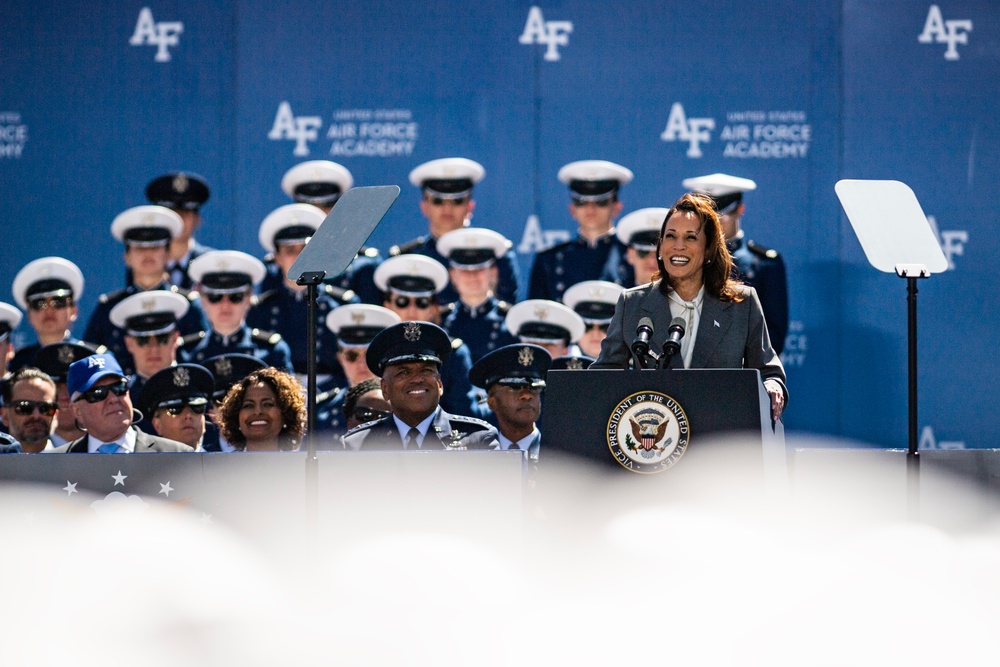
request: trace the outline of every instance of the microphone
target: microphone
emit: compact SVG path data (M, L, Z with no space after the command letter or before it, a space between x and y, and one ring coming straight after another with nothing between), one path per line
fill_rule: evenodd
M631 346L631 350L633 357L634 367L638 369L646 368L646 361L649 355L649 342L654 332L652 320L648 317L644 317L639 321L636 333L636 337Z
M668 336L663 345L663 355L660 360L661 367L668 367L671 357L680 352L680 342L685 333L685 320L680 317L674 317L671 322L668 329Z

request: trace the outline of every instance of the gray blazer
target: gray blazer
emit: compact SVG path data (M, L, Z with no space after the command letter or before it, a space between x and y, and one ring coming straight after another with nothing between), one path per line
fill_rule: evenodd
M165 438L150 435L133 427L136 432L136 438L135 453L158 452L190 452L195 451L190 447L182 443ZM88 436L86 435L74 441L63 445L53 450L52 453L88 453Z
M758 296L753 287L738 286L745 298L740 303L724 302L706 293L703 302L697 336L691 360L691 368L746 368L759 370L763 380L775 380L780 383L787 401L788 395L782 363L771 345ZM625 290L620 297L599 356L590 369L624 369L630 358L630 350L640 318L647 317L652 320L654 333L649 347L659 353L666 338L672 318L668 298L659 291L660 281ZM680 360L675 357L670 367L681 367Z

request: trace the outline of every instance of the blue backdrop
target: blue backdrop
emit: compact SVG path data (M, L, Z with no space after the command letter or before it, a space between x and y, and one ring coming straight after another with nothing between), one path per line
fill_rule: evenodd
M765 2L725 0L710 3L557 1L542 4L436 1L427 6L383 1L217 2L77 3L7 0L0 31L0 203L5 242L0 247L0 300L14 301L8 288L19 267L40 256L59 253L80 265L87 278L78 334L99 294L123 286L122 247L109 236L110 221L123 209L144 203L144 185L155 175L179 168L201 173L213 187L198 237L204 244L261 254L256 229L266 213L288 201L278 186L283 172L301 160L330 158L350 168L358 185L397 183L404 192L369 242L383 250L427 230L406 174L421 161L458 154L481 162L488 174L476 190L475 224L492 227L515 241L526 278L534 251L574 231L557 169L571 160L601 158L627 165L637 176L621 193L625 211L671 204L686 177L721 171L756 180L743 223L749 237L781 251L788 265L791 330L783 353L793 397L785 418L789 429L842 436L883 446L906 445L906 296L904 280L871 269L833 191L840 178L893 178L911 185L942 242L951 269L920 284L921 446L926 447L1000 447L986 403L999 365L987 351L997 307L978 303L988 268L984 241L999 209L1000 147L994 120L1000 111L998 8L992 2ZM26 324L16 340L33 342Z

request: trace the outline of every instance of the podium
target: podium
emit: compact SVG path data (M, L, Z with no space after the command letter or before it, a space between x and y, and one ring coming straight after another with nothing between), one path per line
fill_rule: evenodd
M765 468L785 470L784 431L780 421L773 424L770 417L770 400L756 369L672 369L666 370L557 370L548 372L545 394L543 450L567 453L637 473L659 473L679 464L687 451L717 437L737 436L760 446Z

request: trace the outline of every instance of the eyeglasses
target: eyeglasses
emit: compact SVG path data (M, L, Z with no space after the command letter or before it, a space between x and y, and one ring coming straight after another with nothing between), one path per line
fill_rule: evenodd
M88 403L94 404L105 400L108 396L109 392L116 396L121 397L128 393L129 388L127 379L123 378L115 383L93 388L81 394L81 397Z
M238 292L234 293L225 294L209 293L203 295L209 303L216 304L220 303L224 299L228 299L231 303L236 304L242 303L247 296L248 296L246 292Z
M608 331L609 325L608 323L604 323L600 324L587 324L587 330L595 329L606 333Z
M635 248L633 248L638 258L644 259L650 256L655 251L651 250L642 250Z
M363 423L374 421L388 417L392 413L363 406L356 406L353 413L356 419Z
M397 308L404 309L408 308L412 301L418 309L425 309L430 307L434 302L433 297L418 297L396 296L394 299L394 303Z
M186 401L182 403L163 408L168 414L175 417L180 415L187 407L196 415L202 415L206 413L208 407L208 403L192 403Z
M456 206L460 206L464 205L470 201L470 196L463 196L465 197L455 198L431 197L427 198L427 201L437 206L441 206L445 203L451 203Z
M609 207L613 203L613 199L595 200L593 201L589 200L582 200L574 198L572 201L573 205L579 207L583 207L589 204L593 204L595 206L600 208L604 208Z
M28 305L29 309L35 311L43 311L51 308L56 309L61 309L69 307L73 304L73 298L70 296L55 296L57 297L40 298L29 300Z
M50 417L54 416L58 408L58 404L54 402L23 400L17 400L12 403L11 407L17 415L24 416L30 415L37 409L42 415Z
M144 347L154 341L161 346L167 345L170 341L172 333L168 332L163 334L151 335L131 336L139 347Z

